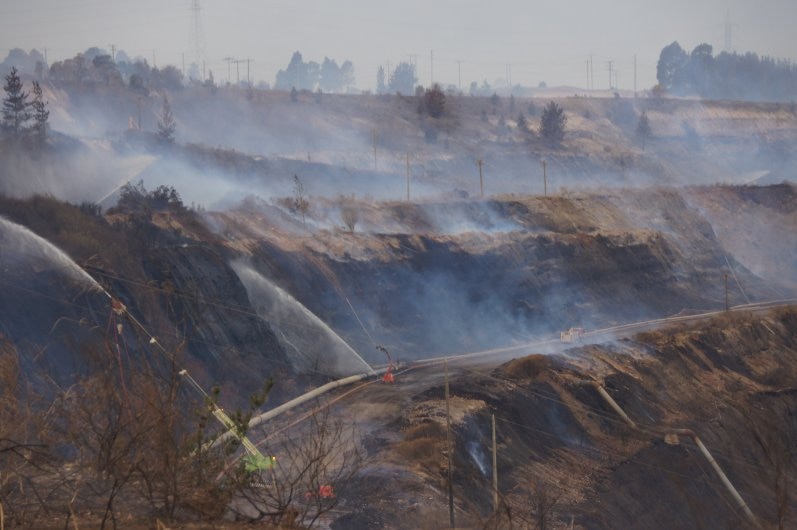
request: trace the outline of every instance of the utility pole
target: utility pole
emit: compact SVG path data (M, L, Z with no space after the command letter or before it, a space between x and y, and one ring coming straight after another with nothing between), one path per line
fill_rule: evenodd
M634 54L634 93L636 97L637 91L637 54Z
M406 174L407 196L407 200L409 203L410 199L410 157L408 152L406 155Z
M431 76L430 81L430 89L434 84L434 52L433 48L430 52L431 61L430 66L430 72Z
M543 158L542 163L543 170L544 188L544 196L547 196L547 162Z
M116 63L115 62L115 52L116 46L113 44L108 45L110 46L112 53L112 62Z
M724 274L725 300L725 312L729 311L729 305L728 284L728 274L726 271Z
M230 66L232 63L236 61L236 59L229 56L222 59L227 63L228 67L228 75L227 82L229 85L231 80L230 77Z
M461 92L461 66L462 62L461 60L457 60L458 66L458 88Z
M591 90L595 90L595 72L593 69L593 65L595 64L592 60L592 55L590 52L589 57L589 89Z
M185 65L185 54L184 52L181 54L182 58L182 74L184 78L186 76Z
M451 431L450 420L450 405L448 371L448 364L446 358L445 365L445 389L446 411L446 439L448 462L448 491L450 527L455 529L454 501L453 503L452 460L453 462L452 453Z
M483 160L478 158L477 163L477 164L479 168L480 186L480 197L482 198L484 197L483 180Z
M613 65L613 61L608 61L607 65L609 73L609 90L613 89L612 88L612 82L613 78L612 73Z
M496 430L495 415L491 413L492 427L492 465L493 477L492 475L493 483L493 502L494 512L497 513L499 508L498 472L497 467L497 453Z
M372 133L373 146L374 156L374 170L377 171L377 131L375 128Z
M587 58L586 63L586 72L587 80L586 87L588 91L589 89L590 80L589 76L590 72L589 71L589 61Z

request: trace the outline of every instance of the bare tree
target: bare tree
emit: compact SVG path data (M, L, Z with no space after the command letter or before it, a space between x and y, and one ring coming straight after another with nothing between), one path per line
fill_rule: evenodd
M299 178L295 173L293 177L294 185L293 189L292 210L301 214L303 225L306 225L306 213L308 212L310 204L307 198L305 187Z
M162 106L161 114L159 118L157 126L158 128L158 136L161 142L165 144L169 144L173 142L176 129L176 122L172 113L170 104L168 98L164 95Z
M564 492L563 488L556 487L539 480L533 480L521 501L516 503L512 511L515 515L515 520L520 523L520 528L531 530L548 530L553 529L555 510Z
M298 432L287 435L282 439L270 441L265 454L274 455L274 466L270 469L259 472L250 483L249 487L243 488L237 501L233 504L235 513L249 520L269 520L277 524L290 525L299 525L303 528L310 528L319 523L322 516L335 508L340 500L340 492L362 467L362 455L355 441L355 429L331 417L328 408L321 408L309 416Z
M773 400L757 414L754 410L745 415L754 440L760 449L767 464L758 469L762 482L771 484L774 506L774 518L780 530L794 527L795 521L790 512L790 495L794 478L797 474L797 423L795 411L786 400L780 401Z
M0 511L10 524L29 527L34 525L37 518L42 512L49 485L43 483L43 478L54 475L56 460L47 442L54 419L52 411L45 407L39 392L32 391L26 378L20 369L19 354L0 337Z
M340 201L341 218L349 232L353 233L359 220L359 209L357 203L353 198L343 197Z

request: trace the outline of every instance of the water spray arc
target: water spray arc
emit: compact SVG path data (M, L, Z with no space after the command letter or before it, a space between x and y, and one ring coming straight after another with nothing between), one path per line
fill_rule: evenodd
M16 254L22 254L29 258L37 258L48 262L62 269L72 278L89 286L91 290L103 294L109 299L112 311L119 316L126 316L148 339L148 344L156 348L169 359L173 357L147 329L127 308L119 299L114 296L65 253L50 242L21 225L0 217L0 263ZM179 373L202 398L208 403L214 416L224 427L226 431L236 436L249 455L252 463L260 467L266 466L272 461L265 457L245 435L240 434L238 427L222 408L215 404L199 383L190 375L186 369L182 368Z

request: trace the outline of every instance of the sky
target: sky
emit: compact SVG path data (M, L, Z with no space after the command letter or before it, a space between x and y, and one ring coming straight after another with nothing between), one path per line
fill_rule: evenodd
M612 84L622 89L634 89L634 55L639 89L655 85L655 69L660 49L676 39L688 52L703 41L713 45L715 53L724 50L726 14L731 12L732 50L797 60L797 0L460 0L454 1L420 0L199 0L200 41L207 70L212 70L217 81L246 77L246 63L229 64L223 58L250 59L250 78L273 84L277 70L285 67L294 51L301 51L305 61L321 62L326 55L340 63L348 59L354 63L357 88L374 89L377 68L408 60L417 64L419 83L428 87L431 81L467 88L472 81L499 86L511 75L512 84L586 87L590 82L596 90L609 88L609 61L616 76ZM46 50L49 63L69 57L92 46L122 49L131 57L141 56L158 65L191 63L194 55L192 0L0 0L0 56L15 48ZM586 64L592 56L591 76Z

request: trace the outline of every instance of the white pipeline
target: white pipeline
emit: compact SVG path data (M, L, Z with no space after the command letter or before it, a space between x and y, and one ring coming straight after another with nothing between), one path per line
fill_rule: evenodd
M672 434L686 436L692 439L704 457L712 467L720 479L723 484L754 527L760 529L761 525L739 493L730 481L719 465L694 431L687 429L663 429L661 433L657 432L657 434ZM642 430L633 422L619 405L608 393L602 385L596 381L592 381L591 384L612 409L631 427L636 430Z
M272 409L254 417L250 421L248 425L248 431L267 421L272 419L310 400L318 397L332 390L362 381L375 375L383 374L387 368L383 368L370 373L364 373L350 376L327 383ZM231 436L236 435L231 431L227 431L221 435L214 441L212 445L226 440Z

